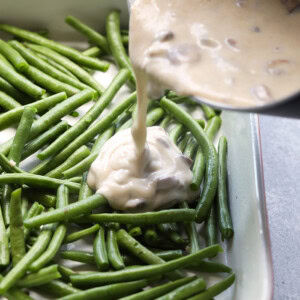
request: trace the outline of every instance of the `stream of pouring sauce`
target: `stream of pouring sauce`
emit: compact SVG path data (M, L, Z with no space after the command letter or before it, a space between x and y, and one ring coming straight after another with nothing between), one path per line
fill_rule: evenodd
M166 132L160 127L146 128L148 97L161 95L166 88L170 88L182 95L191 95L221 102L229 103L239 107L256 106L285 97L299 90L300 68L300 14L289 15L281 3L276 0L188 0L137 0L131 9L129 52L136 78L138 103L136 116L131 130L125 130L117 133L105 144L90 169L88 177L88 184L99 193L104 195L114 209L126 211L150 211L171 206L180 201L192 200L195 195L188 189L193 176L190 167L191 161L182 154L169 138Z

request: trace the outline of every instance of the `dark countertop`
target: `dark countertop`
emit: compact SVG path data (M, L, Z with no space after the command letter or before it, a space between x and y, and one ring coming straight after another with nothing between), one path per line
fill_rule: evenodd
M274 277L274 300L300 300L300 257L299 253L300 245L300 119L291 119L267 116L260 116L260 124L262 147L265 187L269 226L272 250Z

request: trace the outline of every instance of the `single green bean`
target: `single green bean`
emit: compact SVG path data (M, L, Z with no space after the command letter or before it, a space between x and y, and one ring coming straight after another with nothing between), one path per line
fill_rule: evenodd
M196 122L204 129L205 129L205 121L202 119L195 119Z
M39 99L45 92L45 90L41 88L34 84L25 77L18 73L14 70L10 68L4 63L0 59L0 75L14 86L28 95L34 97L32 98Z
M82 83L72 77L69 76L60 70L55 67L54 67L34 53L33 51L25 47L20 43L17 41L10 41L9 44L14 48L33 66L41 71L58 80L76 88L80 90L90 88L89 86ZM97 96L97 92L95 90L94 97L96 97Z
M1 39L0 40L0 51L13 65L19 72L23 72L27 70L29 66L26 60L13 48L7 43Z
M12 174L8 174L0 175L0 185L1 183L8 184L19 184L17 185L27 184L27 185L39 188L52 189L57 189L60 184L65 184L70 190L70 192L75 193L79 191L80 187L79 183L74 183L66 180L62 180L54 178L26 173L16 173Z
M142 230L140 226L135 226L134 225L129 229L128 233L133 237L140 236L143 234Z
M85 300L90 299L88 300L106 299L104 300L118 299L123 296L131 294L140 290L149 284L147 280L136 280L138 281L127 282L115 284L105 285L107 286L98 287L90 289L74 294L61 298L61 300Z
M228 288L234 283L235 279L235 275L234 273L232 274L221 281L215 284L208 288L203 292L199 294L192 297L188 298L188 300L209 300L216 296Z
M144 233L144 238L147 244L150 245L155 245L157 244L159 239L158 240L158 235L154 226L151 226L147 228Z
M4 221L7 226L10 224L10 212L9 205L11 196L12 188L10 184L5 184L3 187L3 192L1 204L2 208L3 216ZM0 176L2 176L1 174Z
M100 94L102 94L103 90L104 90L102 86L87 72L81 67L66 57L63 56L48 48L41 46L30 44L26 44L29 48L39 53L43 54L52 59L63 66L71 72L83 82L88 85L92 87L94 89ZM100 61L100 60L94 58L90 58L95 60ZM88 58L87 56L84 57Z
M47 246L51 238L54 229L54 225L50 225L52 226L47 226L43 227L42 231L39 236L36 242L19 262L16 266L13 267L3 279L0 284L0 294L4 294L8 289L15 285L18 280L22 278L31 263L41 255Z
M81 201L70 204L63 208L57 209L53 211L45 213L44 214L24 221L25 227L30 228L39 226L44 224L57 222L67 220L81 215L90 212L91 210L107 203L107 201L101 194L96 194L91 196L83 201Z
M154 125L163 117L164 113L163 109L159 108L155 108L148 113L147 115L146 122L146 126L149 127Z
M66 236L64 240L64 243L70 243L75 241L81 239L81 238L91 234L99 230L100 226L97 224L94 225L90 227L73 233Z
M44 174L51 170L60 164L64 161L77 149L81 146L84 145L93 139L96 135L100 134L110 127L112 123L117 117L119 115L133 103L136 99L136 92L132 94L118 105L110 112L92 126L91 126L83 133L79 136L73 141L63 150L58 154L51 159L51 161L48 161L37 170L39 174ZM72 96L74 97L78 95Z
M200 260L202 261L197 262L194 264L186 268L189 270L193 270L198 272L215 273L231 273L232 271L232 269L224 264L210 261Z
M93 162L97 157L100 151L105 143L114 133L114 126L112 126L105 131L100 135L99 136L95 142L90 155L77 164L71 168L63 172L64 179L65 178L71 178L88 170Z
M165 263L165 260L164 260L141 244L135 239L126 232L126 231L122 229L117 232L117 237L118 243L119 245L127 250L142 261L148 264L161 264ZM183 276L180 272L176 271L168 274L168 277L173 280L183 277Z
M195 218L195 209L170 209L168 210L163 210L155 212L151 212L131 214L130 213L126 214L122 213L108 214L104 213L100 214L92 214L84 217L83 222L95 222L99 223L112 222L118 222L122 224L148 225L152 225L162 223L176 222L193 221ZM0 181L1 184L1 178Z
M50 294L55 297L61 297L80 292L82 290L80 290L69 285L59 280L53 280L45 284L38 286L37 289L39 291L45 292L48 294Z
M215 113L214 109L207 105L203 104L200 105L204 113L206 119L208 119L208 120L216 116L216 111Z
M8 95L17 100L18 102L25 103L27 102L26 96L23 94L12 85L6 80L1 77L0 78L0 89Z
M0 92L0 106L6 110L12 110L16 108L21 107L21 104L14 99L12 97L1 91Z
M66 234L67 228L66 224L62 223L56 227L55 231L46 251L36 260L29 266L29 270L33 272L36 272L52 260L58 251L64 239ZM64 209L68 204L68 190L64 185L60 185L57 191L57 201L56 205L57 209ZM52 279L56 279L58 278L54 278Z
M12 257L12 262L14 266L23 258L26 252L25 247L25 243L23 223L22 213L21 206L21 195L22 189L20 188L11 193L10 208L10 241Z
M114 230L110 229L107 232L107 250L108 258L109 262L114 269L116 270L120 270L125 268L125 265L121 255L120 254L119 248L118 246L116 233Z
M35 102L34 103L23 106L18 107L0 115L0 130L1 130L8 127L13 124L19 121L25 108L27 107L31 107L37 109L38 114L39 113L54 106L59 103L65 100L67 97L65 93L60 93L54 95Z
M170 115L166 115L168 116L164 117L159 126L166 130L169 124L169 123L171 120L172 119Z
M66 259L70 260L94 265L95 263L95 257L92 253L84 251L76 251L66 250L68 251L64 251L60 252L60 256L64 259Z
M75 165L90 155L90 152L88 148L84 145L78 149L63 163L57 167L46 174L46 176L48 176L54 178L61 178L63 177L63 173L66 169L67 170Z
M204 131L198 123L187 113L177 105L171 101L164 97L161 101L161 106L167 110L177 118L184 125L189 129L197 141L203 151L206 162L206 166L205 179L204 187L197 205L197 214L196 221L201 222L205 219L208 213L216 193L218 181L217 173L218 169L218 163L217 154L213 144L209 139Z
M130 71L131 75L131 81L134 85L135 83L135 79L132 67L131 65L125 49L122 42L120 30L120 12L115 10L109 13L106 19L106 27L107 39L108 45L117 64L120 68L126 68Z
M8 160L14 161L17 166L18 166L21 159L21 155L25 144L27 141L29 137L31 127L34 120L34 117L37 110L35 108L31 107L25 107L21 119L11 146L10 151L8 156Z
M0 165L3 169L5 172L10 173L26 173L23 170L16 166L14 161L10 160L1 153L0 154Z
M101 226L100 227L97 234L93 244L94 261L96 262L97 268L101 271L107 270L109 266L109 262L107 253L105 237L105 228Z
M110 65L97 59L91 58L86 56L82 54L78 51L72 48L48 39L36 33L32 32L12 26L4 24L0 24L0 30L7 32L21 38L32 42L38 44L48 47L73 60L77 63L85 66L91 68L96 69L102 71L106 71Z
M94 46L90 48L89 48L81 53L83 54L90 57L99 57L101 53L101 49L95 46Z
M198 144L194 138L195 137L191 137L190 140L189 140L187 145L184 150L183 154L187 157L193 160L194 160L194 158L198 145Z
M127 33L126 35L122 34L121 37L122 42L124 46L128 46L129 42L129 36Z
M27 288L39 286L52 281L53 280L61 278L61 275L58 270L58 265L53 265L49 266L39 270L38 272L30 274L26 276L17 282L17 286L19 287L23 287Z
M177 145L180 151L183 152L188 142L191 137L192 136L188 133L184 135L180 140Z
M65 92L69 96L71 96L79 92L79 89L75 88L75 87L68 84L60 81L50 76L36 68L32 66L29 66L28 71L27 69L25 73L31 80L47 90L54 93Z
M6 232L5 226L3 218L1 206L0 209L0 266L5 266L9 264L10 258L9 247L8 240L8 236Z
M69 129L57 139L47 148L38 154L38 158L42 160L49 157L54 154L55 154L61 150L87 129L96 119L109 104L112 100L116 94L126 81L130 75L128 70L124 69L119 71L118 75L115 77L109 86L102 95L94 106L73 126Z
M28 211L29 204L28 199L27 197L22 196L21 206L22 218L23 218L23 220L26 215Z
M205 222L206 238L206 245L208 246L213 245L218 243L217 228L217 224L215 208L215 203L213 203L208 216Z
M5 63L6 66L12 69L14 69L14 68L11 64L6 58L7 57L3 56L0 52L0 60L4 63Z
M192 169L193 173L193 177L192 181L190 185L191 189L195 191L199 190L205 173L205 167L206 167L204 155L202 151L200 146L199 146L197 151L196 154L193 167Z
M80 190L79 194L78 201L84 200L92 195L93 193L92 189L88 186L87 182L88 172L84 172L86 173L83 173L83 177L82 178Z
M169 292L179 287L192 281L197 277L194 276L192 277L188 277L164 284L150 289L144 290L140 292L126 297L123 297L119 300L139 300L141 299L146 300L150 300L157 299L157 297L164 295Z
M69 268L62 265L60 265L59 264L58 269L61 274L64 280L65 278L68 282L69 280L69 276L71 275L75 275L76 273L76 272Z
M159 300L169 300L174 299L178 300L185 299L188 297L192 296L206 289L206 284L202 277L198 278L197 278L191 282L187 283L160 297L156 299Z
M24 159L28 157L43 147L43 146L52 141L63 132L67 130L68 126L68 124L66 121L62 121L57 124L39 136L35 139L25 145L22 154L21 158Z
M67 23L81 33L86 36L89 40L89 41L98 46L102 49L107 53L110 53L106 38L102 35L90 27L83 23L78 19L72 16L67 16L65 19L66 23Z
M190 254L181 258L176 259L162 264L132 268L119 271L109 272L100 272L91 274L77 275L73 275L70 277L73 284L82 286L99 284L114 283L121 282L125 280L133 280L152 277L165 274L165 273L173 271L177 269L183 268L193 263L194 260L203 259L209 256L217 253L223 250L219 245L215 245L203 249L194 254Z
M184 131L184 126L181 124L177 124L171 131L169 137L170 135L170 138L174 144L177 144L177 141L182 134L183 134L185 130Z
M184 224L185 230L188 236L189 240L189 253L195 253L201 249L200 244L199 235L197 231L196 223L194 222L185 222ZM188 209L189 207L190 206L186 203L188 202L184 202L180 204L180 207L183 208Z
M227 181L227 165L226 161L227 155L227 140L223 135L219 140L218 148L219 164L219 173L218 171L219 179L218 186L217 203L218 225L223 239L230 239L234 234L232 222L228 205Z
M220 128L222 121L220 117L218 116L214 116L209 120L205 129L205 131L209 139L213 141L213 140L217 133Z

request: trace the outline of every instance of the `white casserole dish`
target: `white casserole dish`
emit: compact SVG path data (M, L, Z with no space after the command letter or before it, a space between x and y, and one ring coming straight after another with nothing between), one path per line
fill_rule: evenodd
M228 137L228 179L231 210L235 232L235 236L231 242L222 244L226 253L220 255L220 260L233 268L237 276L235 285L226 292L214 299L221 300L272 300L273 284L271 254L265 201L261 155L258 116L224 111L222 115L223 124L221 133ZM64 18L68 15L74 15L101 32L104 30L105 18L110 9L117 8L121 9L122 26L127 29L128 23L128 12L126 0L89 0L39 1L35 0L19 1L1 0L0 9L0 23L7 23L29 29L38 29L47 28L54 39L81 47L87 46L82 36L64 23ZM0 131L0 138L1 144L14 133L10 130ZM0 37L6 37L1 32ZM106 85L102 80L101 84Z

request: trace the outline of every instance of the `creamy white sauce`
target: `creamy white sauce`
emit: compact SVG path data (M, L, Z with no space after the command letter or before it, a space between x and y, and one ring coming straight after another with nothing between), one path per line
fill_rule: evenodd
M136 0L131 8L130 31L130 57L134 66L145 71L150 81L147 88L151 96L160 96L165 88L170 88L182 95L191 95L204 99L216 104L220 103L233 105L237 107L252 107L279 100L288 96L300 90L300 57L299 53L300 45L300 10L295 10L290 14L280 0L191 0L187 1L177 0Z
M137 212L144 211L150 211L171 206L180 201L190 200L194 197L189 189L189 185L192 179L192 173L190 169L191 161L183 155L177 147L169 138L165 130L159 127L150 127L147 131L147 142L143 149L142 153L138 156L136 148L130 129L119 132L106 142L90 169L88 176L88 184L99 193L104 195L108 199L110 206L117 210Z

